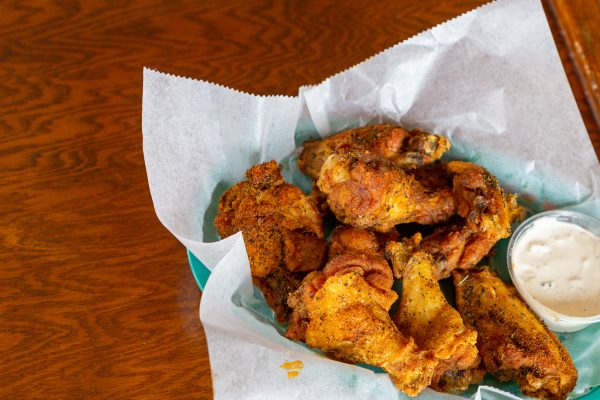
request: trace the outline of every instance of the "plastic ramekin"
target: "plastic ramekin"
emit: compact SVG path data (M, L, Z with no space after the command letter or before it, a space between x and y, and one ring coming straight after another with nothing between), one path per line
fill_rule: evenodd
M507 256L508 268L512 281L522 298L527 304L546 324L551 331L562 332L570 332L580 330L596 322L600 322L600 315L585 317L579 317L562 314L546 306L535 299L519 284L519 280L516 279L514 270L517 266L512 263L513 253L513 249L524 233L528 231L532 226L534 222L543 218L552 218L559 221L577 225L597 236L600 236L600 220L584 214L577 212L565 210L554 210L537 214L529 218L519 225L512 235L508 245Z

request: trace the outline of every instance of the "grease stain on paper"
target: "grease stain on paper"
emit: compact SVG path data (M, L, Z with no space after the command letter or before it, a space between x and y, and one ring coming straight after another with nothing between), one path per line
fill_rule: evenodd
M304 366L302 361L300 360L296 360L294 361L285 361L282 365L281 363L280 368L288 370L288 378L291 379L296 377L299 376L299 371L303 369Z

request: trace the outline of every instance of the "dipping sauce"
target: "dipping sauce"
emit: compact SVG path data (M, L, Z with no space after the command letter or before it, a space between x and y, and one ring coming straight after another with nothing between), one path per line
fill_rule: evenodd
M568 316L581 317L596 316L600 314L600 238L590 232L575 224L560 221L554 218L543 217L533 222L514 245L512 256L513 279L518 280L519 286L540 303L557 312Z

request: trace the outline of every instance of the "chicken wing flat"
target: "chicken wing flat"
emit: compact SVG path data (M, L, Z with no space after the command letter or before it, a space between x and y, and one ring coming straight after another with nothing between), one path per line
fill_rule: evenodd
M458 310L468 324L477 330L478 334L477 344L482 361L487 370L501 381L515 379L521 391L528 396L544 399L565 399L567 394L572 391L577 381L578 373L567 351L555 335L547 329L520 299L514 287L506 284L487 268L468 271L454 271L453 276Z
M396 166L389 161L365 150L341 146L331 155L322 166L317 184L319 188L327 197L327 202L331 210L340 221L360 228L371 229L381 232L386 232L392 229L396 224L412 222L423 224L436 224L445 220L455 212L455 201L450 187L443 189L438 188L430 189L421 184L411 173Z
M430 383L434 370L435 361L430 353L419 350L412 339L402 335L392 321L388 313L391 306L397 298L397 294L391 290L382 290L369 284L365 278L355 272L340 273L329 276L322 272L312 272L305 279L299 290L290 296L289 302L296 312L304 314L303 338L307 345L317 348L337 359L353 363L358 362L365 363L380 367L386 371L399 389L412 396L416 395ZM296 329L291 325L286 335L295 340Z
M524 215L524 209L517 205L515 195L505 193L494 176L482 167L469 162L453 161L442 165L452 177L452 192L456 202L457 212L461 219L452 223L435 229L433 233L423 238L418 233L410 239L405 239L402 243L407 249L394 248L396 252L402 252L405 259L418 249L432 254L437 267L436 274L439 279L448 277L453 269L457 268L468 269L473 267L487 255L495 244L501 239L509 236L511 231L511 224L517 219Z
M302 278L300 273L318 269L324 264L327 244L324 238L321 216L307 197L299 188L285 182L282 177L277 162L271 161L251 168L245 173L248 180L234 185L223 194L219 201L215 225L221 237L225 238L239 231L243 234L254 283L261 289L269 305L275 310L276 318L281 322L287 322L291 311L287 305L287 295L298 288Z
M415 130L409 132L402 128L383 124L347 130L323 139L304 142L303 150L298 159L298 165L303 172L314 180L318 179L320 169L327 158L341 145L347 145L367 150L374 154L387 159L399 167L413 168L432 163L440 158L450 147L450 141L443 137Z
M478 382L486 373L477 368L480 362L476 345L477 339L477 332L465 325L459 313L449 305L434 275L434 265L431 255L423 252L415 252L406 264L394 266L403 269L402 294L400 305L393 319L401 333L414 339L420 349L431 351L438 363L436 367L431 386L438 391L461 392L467 389L469 384ZM469 379L450 379L458 376L469 376ZM400 259L392 259L394 264L401 263ZM388 247L393 247L397 243L389 242Z

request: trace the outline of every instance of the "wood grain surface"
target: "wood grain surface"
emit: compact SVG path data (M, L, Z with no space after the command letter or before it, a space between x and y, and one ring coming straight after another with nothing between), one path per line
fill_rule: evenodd
M213 398L206 343L198 316L200 294L188 267L184 249L157 220L149 194L141 145L141 95L143 66L217 82L246 91L264 94L295 94L299 85L317 82L427 28L476 7L483 1L381 1L375 8L370 0L336 1L313 0L290 2L261 0L239 1L50 1L0 2L0 357L0 399L35 398L104 399ZM565 67L597 152L600 148L600 135L561 36L557 36Z
M586 96L597 123L600 124L600 46L596 43L600 35L600 0L551 0L548 4L554 18L558 23L562 35L567 45L570 54L580 78Z

